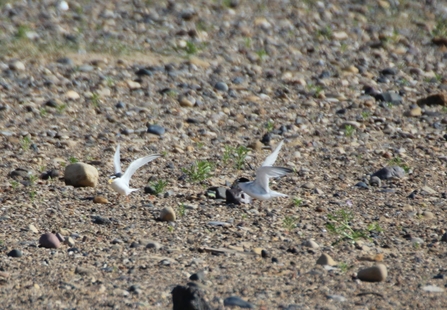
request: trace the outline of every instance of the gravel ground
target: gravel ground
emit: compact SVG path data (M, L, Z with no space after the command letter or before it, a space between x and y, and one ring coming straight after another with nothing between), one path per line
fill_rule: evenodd
M445 187L447 103L447 7L444 1L358 1L228 0L180 2L172 1L80 1L76 3L48 1L0 1L0 300L7 309L89 309L110 308L173 309L172 290L178 285L196 287L212 310L236 307L267 309L444 309L445 303L447 238L444 213L447 208ZM272 188L290 197L228 205L222 194L240 177L255 179L255 171L278 143L285 140L275 165L293 169L293 173L270 182ZM114 173L113 156L118 142L121 146L121 161L124 169L135 159L155 152L163 156L137 170L130 185L141 190L120 198L108 185L109 176ZM85 162L98 176L93 187L66 186L65 168Z

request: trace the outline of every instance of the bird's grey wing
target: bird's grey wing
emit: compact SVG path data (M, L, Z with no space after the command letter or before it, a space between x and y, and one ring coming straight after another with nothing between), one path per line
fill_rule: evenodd
M114 155L114 162L115 174L121 173L120 153L120 146L118 143L115 154Z
M132 162L129 166L124 174L121 178L125 181L128 186L129 182L132 176L139 168L148 163L161 156L162 155L157 154L153 154L138 159Z
M256 178L255 182L257 185L262 187L265 191L269 191L269 179L273 177L280 177L292 172L293 172L293 170L288 168L280 167L261 167L257 169L256 174Z
M278 156L280 150L283 144L284 140L282 140L277 146L275 150L266 158L262 165L262 167L271 166L274 164Z

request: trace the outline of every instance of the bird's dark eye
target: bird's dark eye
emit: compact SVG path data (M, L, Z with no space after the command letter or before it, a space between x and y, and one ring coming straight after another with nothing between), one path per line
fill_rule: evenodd
M117 173L112 175L109 177L112 179L120 178L122 175L122 173Z

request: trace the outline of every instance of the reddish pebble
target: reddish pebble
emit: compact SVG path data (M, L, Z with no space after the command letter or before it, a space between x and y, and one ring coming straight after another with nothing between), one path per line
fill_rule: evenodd
M56 248L60 247L61 244L60 241L56 235L51 233L45 233L40 237L39 242L40 246L47 248Z

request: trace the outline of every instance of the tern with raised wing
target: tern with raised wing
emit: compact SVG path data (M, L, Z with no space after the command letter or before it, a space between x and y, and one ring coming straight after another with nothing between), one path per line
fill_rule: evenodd
M139 190L137 189L130 188L129 183L131 178L134 174L139 168L161 156L158 154L154 154L143 157L136 160L131 163L127 169L123 174L121 170L120 155L120 146L118 143L114 157L114 161L115 175L110 176L109 183L112 188L120 195L125 195L128 201L128 196L131 192Z
M257 169L256 174L256 179L253 181L247 181L247 179L241 178L238 183L241 190L253 198L261 200L268 200L277 197L288 197L287 195L270 189L269 184L269 179L283 176L289 173L293 172L293 170L288 168L282 167L278 167L272 166L275 162L278 156L280 150L283 144L283 141L281 141L273 152L266 158L261 167Z

